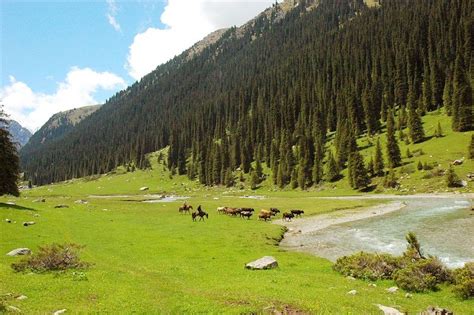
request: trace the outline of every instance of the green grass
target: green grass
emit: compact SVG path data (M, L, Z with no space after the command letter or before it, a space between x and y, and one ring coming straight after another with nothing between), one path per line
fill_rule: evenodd
M149 156L154 170L129 172L120 169L110 174L71 181L37 188L23 192L20 198L0 197L0 294L27 295L28 299L20 301L10 298L5 303L19 307L24 313L48 313L64 308L73 313L101 312L106 313L259 313L275 310L299 310L323 314L380 314L374 303L395 307L415 314L430 305L437 305L448 308L458 314L472 314L474 302L457 300L447 286L437 292L416 294L410 299L405 298L403 290L393 295L384 291L395 284L390 281L379 281L376 288L361 280L351 281L333 271L328 260L307 254L283 251L277 245L284 231L281 226L253 219L248 221L216 214L216 206L231 206L261 208L277 207L284 210L300 208L310 215L348 208L371 206L384 200L328 200L311 198L315 196L348 195L359 193L350 189L346 179L306 191L274 188L269 177L256 191L248 190L248 182L238 184L239 188L207 188L189 180L184 176L172 176L159 164L156 153ZM86 245L82 253L83 260L94 264L86 273L87 280L77 281L72 272L39 274L15 273L9 265L21 258L2 255L17 247L29 247L34 251L40 246L54 242ZM450 131L449 118L432 113L424 117L426 134L431 135L440 120L446 137L430 139L420 144L409 145L411 152L421 147L426 154L403 161L411 165L421 161L436 161L444 167L453 160L465 156L471 133L454 133ZM147 199L146 194L175 194L191 197L187 202L195 206L201 204L211 217L205 222L192 222L189 215L180 215L177 210L181 202L144 204L140 200ZM416 171L400 179L403 190L385 192L403 193L441 191L447 190L441 178L422 179L423 172ZM279 269L265 271L244 270L244 264L265 255L273 255L279 263ZM474 169L473 161L466 161L454 169L462 177ZM367 157L373 151L373 146L366 146L367 139L361 138L358 145L367 147L361 152ZM110 199L93 198L89 195L127 195ZM261 195L267 198L260 200L240 198L246 195ZM22 221L36 221L37 225L22 227ZM89 204L74 204L77 199L87 199ZM54 209L57 204L68 204L70 208ZM354 297L346 293L355 288L359 293ZM45 197L46 203L32 202L39 197ZM472 181L468 187L459 191L472 191ZM138 189L147 185L150 190L143 192ZM5 222L6 217L17 222L10 224ZM401 144L402 154L407 150L405 144ZM5 201L13 201L17 206L7 205Z

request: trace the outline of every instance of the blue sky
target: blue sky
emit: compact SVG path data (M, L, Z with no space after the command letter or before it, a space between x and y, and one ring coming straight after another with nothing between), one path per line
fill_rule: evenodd
M102 0L82 1L26 1L0 0L0 7L0 98L10 116L31 130L36 130L55 112L103 102L116 92L131 84L164 62L188 48L214 30L235 25L239 26L272 4L275 0L175 0L153 1L140 0L134 1Z

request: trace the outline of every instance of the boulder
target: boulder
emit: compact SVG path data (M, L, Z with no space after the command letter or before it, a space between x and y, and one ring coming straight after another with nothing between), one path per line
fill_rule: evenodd
M19 248L15 249L6 254L6 255L10 256L27 255L31 254L32 253L30 249L26 248Z
M36 223L33 221L29 221L27 222L23 222L23 226L27 227L28 226L33 225Z
M358 293L357 290L352 290L348 292L347 293L347 294L352 295L356 295Z
M357 279L351 276L347 276L346 279L349 280L354 281Z
M455 314L451 311L447 309L437 307L429 306L426 310L419 314L422 315L452 315Z
M24 295L21 295L15 298L18 300L26 300L28 297Z
M12 222L11 219L6 218L5 221L5 222L10 223Z
M395 287L391 287L385 290L389 293L393 293L392 294L397 292L398 291L398 287L394 286Z
M69 208L69 206L64 204L59 204L61 205L57 205L53 208Z
M406 313L401 312L398 310L394 308L386 306L379 304L375 304L384 314L385 315L405 315Z
M261 258L252 262L247 263L245 267L245 268L250 269L257 270L272 269L278 267L278 263L274 257L270 256L265 256Z
M141 187L140 190L141 191L145 191L149 190L149 187L143 186L145 187Z
M63 309L59 310L55 311L54 310L53 315L57 315L64 314L66 311L66 309Z
M405 298L411 298L414 296L410 293L406 293L405 296Z
M452 164L453 165L462 165L464 160L464 158L460 159L458 159L453 161Z
M77 200L76 199L75 204L88 204L88 201L86 200L84 200L80 199L82 200Z

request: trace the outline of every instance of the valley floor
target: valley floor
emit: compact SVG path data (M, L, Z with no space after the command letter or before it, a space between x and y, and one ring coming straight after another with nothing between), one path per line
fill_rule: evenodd
M437 305L451 309L457 314L470 314L474 308L474 301L459 301L446 286L436 292L413 295L411 299L405 298L405 292L387 293L386 289L394 285L392 281L378 281L375 287L364 281L350 280L333 271L329 260L302 253L288 251L278 246L285 230L280 225L259 221L254 217L249 220L217 214L217 206L252 207L256 209L276 207L282 210L305 209L305 215L315 215L350 209L359 215L367 213L366 208L388 203L391 196L385 196L381 199L315 198L317 193L297 192L274 192L252 196L250 192L198 189L194 187L180 185L140 192L140 186L123 186L119 189L107 183L117 181L113 176L99 181L82 181L42 187L23 192L20 198L0 197L0 226L0 294L5 305L12 305L27 313L50 313L64 308L71 313L105 312L110 313L237 313L288 312L297 311L322 314L380 314L375 304L381 304L416 313L431 305ZM27 247L36 252L39 246L52 243L73 243L85 245L82 255L83 260L93 264L80 278L73 272L37 274L14 272L10 265L21 258L5 256L8 251L20 247ZM209 214L209 219L204 222L192 222L190 216L177 213L184 200L161 199L156 202L141 202L153 195L186 195L186 202L196 207L200 204ZM279 268L265 271L252 271L244 269L245 263L267 255L273 256L278 260ZM120 179L127 184L136 174L128 174ZM35 225L24 227L23 221L36 221ZM13 297L26 294L27 300L18 300ZM116 195L102 199L92 195ZM67 204L68 208L54 208L60 204ZM355 296L346 293L352 290L359 291ZM395 211L401 203L390 204ZM43 197L46 202L34 202ZM4 219L11 219L13 223L6 223ZM88 203L75 203L85 199Z

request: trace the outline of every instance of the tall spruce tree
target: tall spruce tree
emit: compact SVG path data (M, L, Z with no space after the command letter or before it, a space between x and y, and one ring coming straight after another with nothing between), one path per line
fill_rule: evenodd
M468 155L469 159L474 159L474 134L471 135L471 139L468 149Z
M331 150L329 152L328 159L326 164L325 179L330 182L332 182L338 180L340 176L339 169L338 165Z
M473 102L472 89L465 73L465 67L462 54L459 53L456 59L455 64L453 87L453 120L452 122L453 130L458 131L466 131L473 130Z
M417 110L415 95L414 88L414 83L409 85L408 105L408 122L409 134L410 138L413 143L418 143L423 141L425 136L422 122L418 111Z
M385 167L383 158L382 149L380 143L380 139L377 139L375 150L374 163L374 175L379 177L384 175L384 168Z
M393 114L391 111L387 116L387 141L386 148L387 154L388 164L390 168L394 168L401 165L401 155L400 150L395 134L395 126Z
M8 124L7 117L3 109L3 105L0 105L0 196L2 195L9 194L15 196L19 196L19 192L17 184L19 177L19 159L17 153L16 147L12 141L11 136L7 128Z
M364 163L362 155L357 151L356 152L352 152L349 158L348 166L349 174L348 178L351 186L354 189L360 189L367 188L370 184L370 179L368 175L367 170Z

